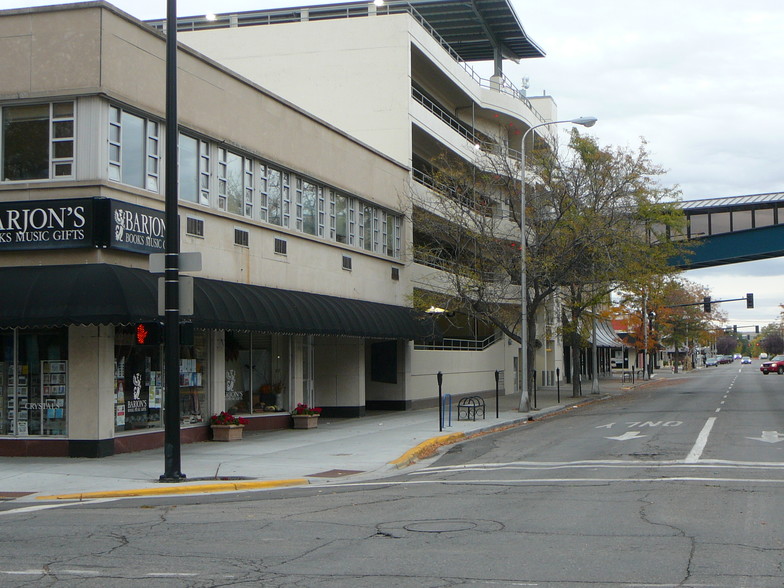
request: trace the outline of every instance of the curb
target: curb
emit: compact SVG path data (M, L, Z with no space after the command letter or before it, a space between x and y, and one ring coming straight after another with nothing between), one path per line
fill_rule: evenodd
M421 443L406 452L400 457L388 463L398 469L406 467L421 459L432 456L441 446L452 444L466 438L466 433L459 432L432 438Z
M311 482L305 478L268 481L252 481L212 484L173 486L154 488L146 488L131 490L100 491L35 497L38 500L85 500L103 498L136 497L221 492L228 492L242 490L307 485Z
M536 414L526 413L520 418L497 425L491 425L466 433L461 432L432 438L423 442L406 452L398 458L387 463L397 469L401 469L411 465L419 460L433 456L439 448L465 440L496 432L500 432L551 416L587 405L594 402L611 398L612 394L606 394L572 404L562 404L546 408L536 412Z

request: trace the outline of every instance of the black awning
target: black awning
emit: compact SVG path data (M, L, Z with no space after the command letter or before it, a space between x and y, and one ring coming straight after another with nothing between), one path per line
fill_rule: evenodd
M429 317L405 307L316 294L200 278L194 278L195 315L190 317L195 327L261 331L273 333L326 335L386 339L417 339L433 337L433 325ZM74 324L126 324L159 319L157 312L157 277L144 270L105 264L17 267L0 268L0 328L17 327L47 327Z

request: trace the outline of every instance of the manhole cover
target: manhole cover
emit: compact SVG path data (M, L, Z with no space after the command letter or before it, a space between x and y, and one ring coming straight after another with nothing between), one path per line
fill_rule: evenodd
M446 533L479 532L487 533L502 530L505 526L500 522L488 520L453 519L432 519L430 520L412 520L381 523L377 525L378 533L384 536L396 538L402 537L409 533Z

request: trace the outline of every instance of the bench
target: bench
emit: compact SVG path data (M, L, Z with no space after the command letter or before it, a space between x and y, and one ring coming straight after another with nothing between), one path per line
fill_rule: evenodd
M622 374L622 382L632 381L633 377L632 372L628 371L624 371Z
M468 397L465 397L459 400L457 408L457 420L460 421L460 419L477 421L476 420L478 413L483 420L485 417L485 402L483 398L478 396L472 396Z

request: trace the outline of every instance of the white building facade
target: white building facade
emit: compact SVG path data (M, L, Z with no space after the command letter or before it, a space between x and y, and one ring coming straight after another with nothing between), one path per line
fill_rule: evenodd
M410 211L412 194L417 202L426 200L434 185L428 164L442 152L469 162L475 161L477 145L519 156L523 134L535 124L555 120L557 107L550 97L528 98L508 81L501 70L505 59L539 58L545 54L528 38L508 0L485 0L469 3L429 0L405 2L389 1L378 7L372 1L222 14L208 21L204 16L178 19L179 38L185 44L293 102L371 146L410 170L408 186L401 198ZM458 395L492 390L496 371L500 372L502 391L515 392L519 345L496 333L480 327L434 346L409 342L411 385L404 398L391 398L369 405L380 408L404 408L433 405L437 373L442 372L447 392ZM563 350L557 327L557 311L549 307L538 319L537 382L554 385L557 370L563 373ZM410 249L403 253L413 288L429 289L438 281L439 263L416 258ZM492 62L493 74L485 80L470 64L474 62ZM495 217L503 220L509 207L504 201L493 203ZM415 232L406 234L406 242L416 242ZM164 29L164 21L151 24Z

